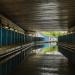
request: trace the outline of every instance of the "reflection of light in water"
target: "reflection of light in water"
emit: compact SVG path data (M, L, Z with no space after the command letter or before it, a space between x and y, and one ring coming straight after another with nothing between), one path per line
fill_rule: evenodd
M49 45L55 46L58 44L56 42L52 42L48 44L51 44Z
M51 68L49 67L48 69L47 67L38 68L44 71L41 73L41 75L59 75L56 72L58 72L59 71L59 68L56 68L54 67L54 68ZM45 71L49 71L49 72L45 72ZM50 72L51 72L51 73ZM53 72L53 73L52 73Z
M53 51L55 52L46 52L46 54L51 54L58 55L56 54L60 55L62 54L57 51Z
M40 53L41 52L41 48L39 49L38 50L37 48L36 53Z
M59 74L53 73L41 73L41 75L57 75Z
M48 68L44 67L39 69L43 70L47 71L45 70L50 71L58 71L60 69L56 68L49 68L51 67Z
M56 42L51 42L53 43L48 43L44 44L44 48L40 48L36 50L36 53L39 54L51 54L58 55L56 54L60 55L62 54L58 52L58 47Z

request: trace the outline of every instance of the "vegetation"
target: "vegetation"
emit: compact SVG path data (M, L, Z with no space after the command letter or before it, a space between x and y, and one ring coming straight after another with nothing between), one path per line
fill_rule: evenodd
M68 32L58 31L53 31L51 32L41 32L42 35L46 36L50 37L48 36L56 37L61 36L67 33Z
M42 54L43 52L44 54L48 52L53 52L58 50L58 47L57 46L53 46L48 48L43 48Z

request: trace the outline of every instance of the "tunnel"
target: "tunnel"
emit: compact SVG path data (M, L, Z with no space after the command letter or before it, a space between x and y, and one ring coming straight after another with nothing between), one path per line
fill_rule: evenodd
M75 13L75 0L0 0L0 75L74 75L75 73L75 50L74 52L75 48L75 17L74 19Z

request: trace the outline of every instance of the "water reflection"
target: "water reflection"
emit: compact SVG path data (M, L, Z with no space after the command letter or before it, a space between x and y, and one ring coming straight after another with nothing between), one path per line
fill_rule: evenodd
M45 54L60 54L58 51L58 47L56 42L52 42L50 43L46 43L39 47L38 48L40 49L36 49L36 53Z

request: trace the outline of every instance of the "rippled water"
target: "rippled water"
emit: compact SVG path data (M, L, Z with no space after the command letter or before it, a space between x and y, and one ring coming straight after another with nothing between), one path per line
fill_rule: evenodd
M56 42L50 42L52 43L47 43L43 44L43 47L36 50L36 53L47 54L60 54L58 51L58 47Z

